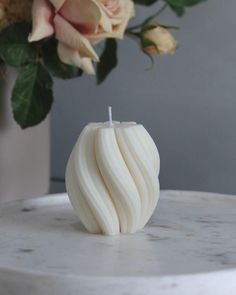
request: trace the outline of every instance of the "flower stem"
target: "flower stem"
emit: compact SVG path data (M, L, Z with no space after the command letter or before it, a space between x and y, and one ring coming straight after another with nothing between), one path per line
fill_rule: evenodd
M130 27L125 31L128 33L129 33L140 28L146 24L159 15L166 9L168 5L165 3L156 13L146 19L141 23L137 25Z

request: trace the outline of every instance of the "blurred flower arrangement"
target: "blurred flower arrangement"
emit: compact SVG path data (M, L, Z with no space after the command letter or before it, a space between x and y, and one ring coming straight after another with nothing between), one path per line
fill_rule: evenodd
M149 56L152 62L154 55L171 54L175 51L177 43L170 30L177 27L160 24L156 19L168 7L179 16L183 16L186 8L207 0L20 0L1 0L0 5L0 62L18 69L18 76L12 92L12 107L14 118L22 128L33 126L41 122L47 115L51 108L53 97L53 77L64 79L69 79L81 76L83 73L96 75L98 84L102 83L108 75L117 65L117 39L123 39L125 35L136 39L142 52ZM135 5L152 6L154 11L155 3L158 8L156 12L149 16L140 23L129 27L129 22L135 15ZM99 57L95 46L103 41L103 50Z

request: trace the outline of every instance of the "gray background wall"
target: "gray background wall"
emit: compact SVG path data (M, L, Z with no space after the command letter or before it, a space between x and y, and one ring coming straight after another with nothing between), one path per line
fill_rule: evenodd
M143 123L155 140L161 155L161 187L171 189L199 190L229 193L236 193L236 134L235 130L236 122L236 19L235 15L236 7L236 0L208 0L207 2L187 11L186 15L181 20L168 10L161 17L162 23L180 26L182 30L174 32L179 44L179 48L174 56L157 58L155 69L148 72L144 71L149 61L138 49L135 42L127 38L125 42L119 42L119 66L101 87L97 87L93 77L85 77L68 82L57 81L55 88L55 100L52 116L52 177L63 177L67 158L77 137L86 123L90 121L103 121L107 119L107 105L113 105L114 120L132 120ZM137 20L149 14L154 8L139 10Z

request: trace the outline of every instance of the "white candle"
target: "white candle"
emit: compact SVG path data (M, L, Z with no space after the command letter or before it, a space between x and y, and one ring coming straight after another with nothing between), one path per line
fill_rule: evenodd
M158 178L159 174L160 164L159 154L155 144L151 137L143 126L134 122L123 122L123 123L112 121L112 116L111 107L109 107L109 121L104 123L90 123L83 130L78 139L68 161L66 172L66 183L67 191L73 206L81 221L89 232L110 235L121 233L132 233L144 227L150 218L157 204L159 197L159 182Z

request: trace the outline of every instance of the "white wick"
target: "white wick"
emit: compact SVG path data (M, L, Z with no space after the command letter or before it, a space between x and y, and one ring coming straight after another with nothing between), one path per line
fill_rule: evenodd
M109 121L109 126L112 127L113 126L112 115L112 107L110 106L108 107Z

